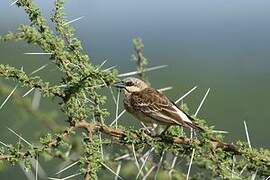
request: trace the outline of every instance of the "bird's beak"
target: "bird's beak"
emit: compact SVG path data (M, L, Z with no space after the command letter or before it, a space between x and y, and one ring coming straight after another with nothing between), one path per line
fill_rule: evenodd
M121 88L121 89L126 87L124 82L122 81L120 81L113 84L113 86L117 88Z

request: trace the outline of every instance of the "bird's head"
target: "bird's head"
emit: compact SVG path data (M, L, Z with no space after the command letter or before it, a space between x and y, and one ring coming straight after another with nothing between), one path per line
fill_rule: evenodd
M126 78L121 81L114 84L115 87L123 89L130 93L134 92L138 92L143 90L149 86L143 81L137 78L129 77L127 78Z

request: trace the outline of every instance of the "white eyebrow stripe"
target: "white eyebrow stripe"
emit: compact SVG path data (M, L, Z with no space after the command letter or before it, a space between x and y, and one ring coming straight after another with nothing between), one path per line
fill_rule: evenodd
M183 121L187 122L192 124L192 122L187 116L187 115L180 110L175 106L174 105L172 106L176 111L177 113Z

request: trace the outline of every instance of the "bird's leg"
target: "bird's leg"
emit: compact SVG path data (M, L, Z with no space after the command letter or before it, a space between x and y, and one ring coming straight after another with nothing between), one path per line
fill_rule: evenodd
M155 124L146 124L141 122L141 123L143 127L144 128L141 128L145 133L151 135L155 135L155 128L158 126Z

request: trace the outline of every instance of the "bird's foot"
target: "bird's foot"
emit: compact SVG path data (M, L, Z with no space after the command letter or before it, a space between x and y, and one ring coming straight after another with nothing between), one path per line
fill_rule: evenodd
M156 135L155 128L151 127L144 127L140 129L144 132L144 133L152 136Z

